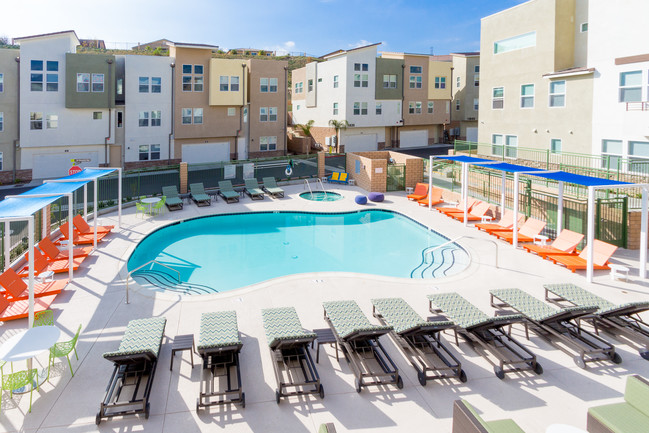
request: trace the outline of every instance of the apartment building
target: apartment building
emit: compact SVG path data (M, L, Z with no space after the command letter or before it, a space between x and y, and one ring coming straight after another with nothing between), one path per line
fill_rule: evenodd
M25 173L13 172L19 168L15 163L19 136L18 123L18 109L19 105L18 90L19 50L13 49L0 49L0 183L12 183L16 178L20 179Z
M378 150L388 147L420 147L443 141L443 125L449 123L451 65L447 62L438 62L425 55L397 53L377 53L378 43L349 50L339 50L323 56L321 62L311 62L304 67L293 71L292 120L293 124L303 124L313 119L312 134L316 141L324 145L335 145L335 130L329 126L330 120L347 121L350 126L340 131L340 150L345 152Z
M448 130L450 139L454 139L465 140L474 142L478 141L478 122L479 100L480 70L480 52L467 52L465 53L451 53L448 57L452 63L453 71L453 84L451 82L453 98L451 102L451 119Z

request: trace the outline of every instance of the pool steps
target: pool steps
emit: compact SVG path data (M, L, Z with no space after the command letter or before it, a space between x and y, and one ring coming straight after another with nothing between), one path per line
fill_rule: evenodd
M170 291L181 294L188 294L186 295L218 293L218 290L205 285L192 283L178 283L175 278L163 271L151 270L139 270L132 274L133 279L143 286L150 287L159 290Z

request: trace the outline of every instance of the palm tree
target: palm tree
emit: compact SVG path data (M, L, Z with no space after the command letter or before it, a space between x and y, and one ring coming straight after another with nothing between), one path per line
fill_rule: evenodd
M306 137L308 137L312 134L310 133L311 127L315 124L314 120L310 120L305 124L298 124L296 125L303 133Z
M329 122L329 126L335 129L336 131L336 150L337 154L339 152L340 140L339 134L340 130L344 130L350 125L348 121L346 120L339 120L331 119Z

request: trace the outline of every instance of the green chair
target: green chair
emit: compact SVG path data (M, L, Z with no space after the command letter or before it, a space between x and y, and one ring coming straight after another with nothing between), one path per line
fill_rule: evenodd
M162 186L162 194L167 197L166 204L169 210L179 210L183 209L183 203L182 199L180 199L178 191L176 186Z
M274 177L263 177L263 185L262 189L268 194L275 198L280 197L284 198L284 190L278 186Z
M147 204L139 202L136 202L136 216L140 213L141 213L143 217L144 215L148 214L148 210L149 208Z
M606 433L628 433L645 432L649 431L649 381L637 375L627 376L624 398L624 401L592 407L588 409L587 420L587 429L589 432Z
M257 199L261 200L264 199L264 192L259 186L258 182L254 177L249 179L245 179L245 186L244 191L252 200Z
M148 197L146 195L142 195L138 198L141 200L145 199L146 198Z
M164 212L164 208L166 201L166 196L160 196L160 201L155 204L152 208L152 214L158 215Z
M190 191L192 200L199 206L207 206L211 205L211 198L205 192L203 183L194 183L190 185Z
M473 406L464 400L455 400L453 408L453 421L452 432L480 433L525 433L512 419L506 419L491 421L484 421L479 415Z
M217 182L219 183L219 189L218 194L223 197L223 198L228 204L232 202L239 202L239 195L234 189L232 185L231 181L227 180Z
M78 356L76 350L76 345L81 329L81 325L79 325L77 332L72 340L64 342L60 342L55 344L50 349L48 364L48 375L47 377L49 380L50 368L55 358L66 357L69 365L72 377L74 375L69 358L69 354L74 350L75 356L78 361Z
M20 371L2 376L2 390L6 390L10 392L10 397L13 398L13 391L31 384L30 397L30 401L29 412L31 412L32 396L35 381L37 385L37 389L39 389L37 368ZM1 400L0 402L0 410L1 408Z
M52 310L46 310L35 313L33 327L42 326L54 326L54 318Z

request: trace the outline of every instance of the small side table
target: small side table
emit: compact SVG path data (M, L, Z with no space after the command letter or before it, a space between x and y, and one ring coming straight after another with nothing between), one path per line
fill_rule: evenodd
M319 363L319 349L321 345L326 344L334 345L336 353L336 360L339 361L338 348L337 341L333 332L330 328L323 328L321 329L314 329L313 331L316 335L317 342L316 359L316 363ZM312 342L312 347L313 349L314 342Z
M623 265L619 264L609 264L611 280L622 279L626 282L628 280L628 276L629 268Z
M54 279L54 272L52 271L44 271L37 275L36 277L40 282L53 281Z
M548 244L549 237L548 236L540 235L535 235L534 238L534 243L538 245L545 246Z
M485 223L488 222L493 221L493 217L492 216L484 215L481 218L481 223Z
M349 185L354 186L355 186L355 179L349 179L348 182Z
M193 360L193 354L195 350L194 345L194 338L193 334L187 334L185 335L177 335L174 339L172 345L172 349L170 366L170 370L174 369L173 368L173 363L175 354L177 351L181 351L190 350L192 369L194 365Z
M406 187L405 190L407 194L412 194L414 192L414 188L412 187Z

